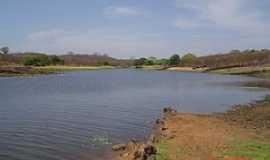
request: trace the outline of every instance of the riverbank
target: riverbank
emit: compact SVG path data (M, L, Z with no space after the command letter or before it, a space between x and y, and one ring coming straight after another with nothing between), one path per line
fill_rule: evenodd
M151 65L149 66L144 66L136 67L136 69L149 70L153 70L168 71L186 72L204 72L209 68L203 67L205 68L201 68L185 67L173 67L169 66L157 65Z
M154 135L149 139L150 141L143 145L138 143L129 144L126 150L122 151L119 159L126 160L131 160L136 159L136 157L147 155L153 159L160 160L218 160L263 160L270 159L270 98L268 95L264 100L248 105L239 105L224 113L215 113L206 115L187 113L180 113L168 108L164 110L162 119L156 121L156 126L154 130ZM154 147L149 154L145 154L151 145Z
M251 66L249 67L239 67L225 68L221 69L217 68L218 69L213 68L211 69L206 67L202 68L183 67L169 67L164 70L166 70L170 71L189 72L194 72L211 73L215 74L240 75L251 76L261 78L270 78L270 67L268 66Z
M206 70L207 73L223 74L236 75L244 75L257 77L262 78L270 78L270 67L268 66L254 66L250 67L237 67L221 69L216 69Z
M0 67L0 76L29 76L36 75L51 74L62 73L66 72L81 71L93 70L108 69L112 69L116 67L110 66L89 66L85 67L69 66L53 66L35 67L17 66L3 66L5 67Z
M209 73L215 74L234 75L240 75L251 76L261 78L270 78L270 67L268 66L258 66L244 67L240 67L222 68L223 69L217 68L213 68L203 67L199 68L189 67L166 67L159 65L155 65L153 66L142 66L137 68L137 69L150 70L172 71L181 72L190 72Z

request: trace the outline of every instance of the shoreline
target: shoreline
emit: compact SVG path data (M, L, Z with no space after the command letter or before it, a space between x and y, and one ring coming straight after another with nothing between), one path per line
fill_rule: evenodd
M227 75L238 75L255 77L265 79L269 79L270 77L270 66L266 66L246 67L237 67L221 69L210 69L206 67L202 68L182 67L166 67L158 65L154 65L156 66L143 66L135 69L148 71L149 70L166 71L181 72L204 73L214 74ZM82 71L96 70L107 69L113 69L124 68L126 67L104 66L46 66L42 67L28 66L14 66L10 65L12 66L0 66L0 77L17 76L27 76L40 75L53 74L69 72Z
M223 69L217 68L211 68L205 67L201 68L185 67L171 67L153 66L143 66L137 69L148 70L153 70L168 71L183 72L202 73L216 74L225 75L236 75L249 76L266 79L270 78L270 66L256 66L244 67L240 67L222 68Z
M29 76L42 75L55 74L68 72L83 71L99 70L106 69L113 69L117 67L109 66L49 66L39 67L21 66L1 66L0 69L0 77L5 77L24 76Z
M178 112L170 108L164 108L162 118L157 120L152 133L147 142L142 142L132 141L126 144L117 145L112 148L118 155L116 159L123 160L135 160L139 159L150 160L154 159L159 160L184 160L188 159L223 160L261 160L270 158L270 116L270 96L266 96L264 100L258 101L252 104L244 105L238 105L234 106L226 112L220 113L203 114L187 113Z

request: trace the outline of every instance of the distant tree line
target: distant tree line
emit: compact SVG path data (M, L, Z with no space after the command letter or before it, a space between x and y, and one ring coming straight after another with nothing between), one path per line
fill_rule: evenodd
M23 56L23 64L27 66L40 66L57 65L62 65L64 64L64 60L60 59L59 57L55 55L51 55L49 56L45 54L29 53L28 53Z
M1 48L0 49L0 65L15 64L17 64L29 66L40 66L57 65L78 66L102 66L106 65L115 66L130 66L134 63L133 62L132 60L128 60L112 58L105 54L100 54L96 53L92 54L78 54L71 52L66 53L68 54L62 55L51 55L44 53L31 52L17 53L9 53L9 48L7 47L3 47Z
M253 50L246 50L242 51L238 50L233 50L230 52L226 54L218 54L200 57L197 62L193 64L195 65L205 65L211 68L217 68L236 67L254 66L261 65L270 64L270 50L266 49L257 50L251 49Z
M77 54L73 52L69 52L63 55L50 55L43 53L28 52L20 53L10 53L9 48L7 47L0 47L0 65L14 64L18 64L30 66L38 66L57 65L80 66L101 66L105 65L116 66L126 66L124 67L133 66L149 66L153 65L174 66L202 67L217 68L222 68L240 66L254 66L259 65L270 64L270 50L266 49L256 50L253 49L241 51L239 50L233 50L228 53L220 54L216 54L205 56L198 57L194 54L190 53L185 54L181 56L177 54L174 54L168 58L163 58L159 59L155 57L150 57L146 58L144 57L136 59L119 59L113 58L105 54L100 54L96 53L92 54Z
M140 66L147 65L145 66L154 65L163 65L174 66L178 66L191 65L197 61L197 57L193 54L192 53L188 53L181 57L177 54L173 54L172 56L168 58L158 59L154 57L144 58L135 59L134 61L134 65L136 66Z
M242 51L238 50L233 50L228 53L211 55L198 57L194 54L190 53L185 54L181 57L177 54L173 54L171 57L163 59L144 58L135 59L134 61L134 65L136 66L149 65L160 65L177 66L200 67L218 68L235 67L254 66L259 65L270 64L270 50L266 49L256 50L252 49L250 50L246 50Z

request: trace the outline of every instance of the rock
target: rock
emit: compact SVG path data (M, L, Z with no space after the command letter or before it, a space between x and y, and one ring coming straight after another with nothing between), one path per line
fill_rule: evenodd
M113 145L112 148L113 151L122 151L126 149L128 147L124 144L115 144L117 145Z
M154 155L152 155L148 157L147 156L147 160L156 160L156 156Z
M163 113L175 113L178 112L170 107L166 107L163 109Z
M161 130L164 131L169 129L166 127L162 127Z
M148 156L153 155L155 155L157 152L156 148L152 145L146 145L144 148L144 154Z
M156 138L154 134L151 134L147 143L150 144L156 142Z

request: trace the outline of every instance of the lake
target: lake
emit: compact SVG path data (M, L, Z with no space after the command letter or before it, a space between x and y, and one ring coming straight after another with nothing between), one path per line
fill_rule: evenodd
M58 160L91 159L95 160L110 152L110 143L117 143L126 142L130 139L137 139L141 140L145 139L150 132L154 122L160 115L162 108L171 106L182 112L193 112L200 113L221 112L229 109L232 105L247 103L263 98L269 92L265 89L247 88L236 85L243 82L256 80L255 78L238 76L216 75L197 73L185 73L161 71L149 71L117 69L119 70L106 70L79 72L31 77L5 77L0 78L0 159L9 160Z

